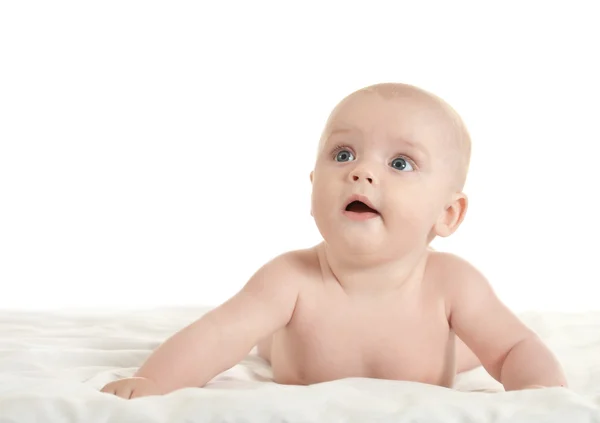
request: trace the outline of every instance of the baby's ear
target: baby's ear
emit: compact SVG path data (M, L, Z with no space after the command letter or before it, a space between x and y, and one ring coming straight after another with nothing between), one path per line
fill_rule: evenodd
M466 195L463 192L454 194L452 202L446 205L446 207L440 216L434 228L437 236L446 237L454 233L458 228L464 219L468 205L468 200Z

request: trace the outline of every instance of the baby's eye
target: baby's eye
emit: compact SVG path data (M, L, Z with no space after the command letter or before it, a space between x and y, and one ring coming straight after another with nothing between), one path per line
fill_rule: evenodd
M335 157L336 162L345 162L354 160L354 156L353 155L349 150L345 149L338 151Z
M405 159L400 157L395 159L391 162L391 166L395 169L401 171L405 171L409 172L414 170L411 164Z

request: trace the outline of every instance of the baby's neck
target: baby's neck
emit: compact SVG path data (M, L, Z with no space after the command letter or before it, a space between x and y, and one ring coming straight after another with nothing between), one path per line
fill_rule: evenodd
M416 251L403 257L393 260L380 261L366 260L358 260L353 257L349 258L337 255L323 242L317 248L322 264L323 278L333 277L348 294L383 294L403 288L408 288L420 284L425 270L429 250Z

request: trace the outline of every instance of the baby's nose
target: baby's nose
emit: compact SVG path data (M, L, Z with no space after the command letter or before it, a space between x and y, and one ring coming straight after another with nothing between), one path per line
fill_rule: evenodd
M374 183L374 179L372 173L365 169L357 169L351 173L351 180L355 182L359 182L357 181L363 180L369 183L369 184L373 184Z

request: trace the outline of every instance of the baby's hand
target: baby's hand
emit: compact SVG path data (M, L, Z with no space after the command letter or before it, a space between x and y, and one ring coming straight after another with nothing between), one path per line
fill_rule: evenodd
M527 385L522 388L522 390L535 389L544 389L547 387L540 385Z
M139 397L155 395L162 395L163 393L159 388L155 382L149 379L141 377L132 377L115 381L108 384L102 388L101 392L111 394L126 399L131 399Z

